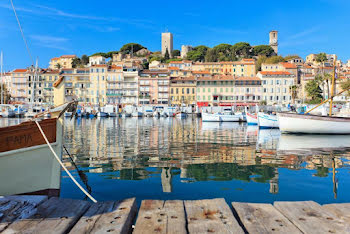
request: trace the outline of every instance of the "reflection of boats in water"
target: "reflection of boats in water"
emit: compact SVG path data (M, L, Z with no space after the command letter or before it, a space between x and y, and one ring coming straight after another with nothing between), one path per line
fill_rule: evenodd
M307 150L324 150L324 151L337 149L337 150L346 148L350 148L350 135L291 135L281 134L279 141L278 148L279 151Z
M277 147L278 142L281 135L279 130L277 129L259 129L258 134L257 148L262 149L271 149L275 150Z
M231 130L240 128L242 126L237 122L202 122L201 127L202 125L201 130L204 131L214 131L219 129L224 130Z

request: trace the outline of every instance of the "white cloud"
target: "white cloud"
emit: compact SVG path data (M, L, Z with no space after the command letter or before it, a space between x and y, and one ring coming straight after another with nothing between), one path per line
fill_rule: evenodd
M29 37L33 40L35 45L48 48L52 48L61 50L65 51L69 51L69 49L65 47L66 43L70 40L68 38L58 37L46 35L30 35Z

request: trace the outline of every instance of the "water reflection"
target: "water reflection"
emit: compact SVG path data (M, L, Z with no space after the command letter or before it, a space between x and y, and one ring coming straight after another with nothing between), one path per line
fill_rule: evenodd
M228 201L269 202L276 200L314 200L321 203L336 202L349 202L350 188L349 172L350 146L350 136L292 135L281 135L278 129L260 130L255 126L236 123L202 123L198 118L189 118L185 120L179 120L175 118L129 118L123 119L116 118L112 119L92 119L66 120L65 135L65 145L71 154L75 163L86 175L93 194L99 200L116 200L133 196L139 199L193 199L223 197ZM82 198L81 194L77 191L68 178L63 174L62 197ZM74 173L75 169L68 157L64 157L66 164Z

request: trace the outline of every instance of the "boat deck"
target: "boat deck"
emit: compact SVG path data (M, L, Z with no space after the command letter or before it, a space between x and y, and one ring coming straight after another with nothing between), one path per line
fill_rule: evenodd
M350 203L320 205L312 201L294 202L277 202L273 204L249 203L237 203L227 204L224 199L194 200L170 200L166 201L158 200L143 200L138 210L135 198L118 201L111 201L92 203L88 201L57 198L48 198L44 196L9 196L0 198L0 233L100 233L104 232L113 233L248 233L350 233Z

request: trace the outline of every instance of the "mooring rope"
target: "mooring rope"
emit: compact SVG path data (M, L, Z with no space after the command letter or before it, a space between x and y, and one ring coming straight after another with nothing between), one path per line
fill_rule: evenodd
M51 151L54 155L56 159L69 176L81 191L95 203L97 203L97 202L82 186L78 183L65 166L57 155L55 151L53 149L46 136L37 120L35 120L35 122L39 129L46 143L49 147Z

